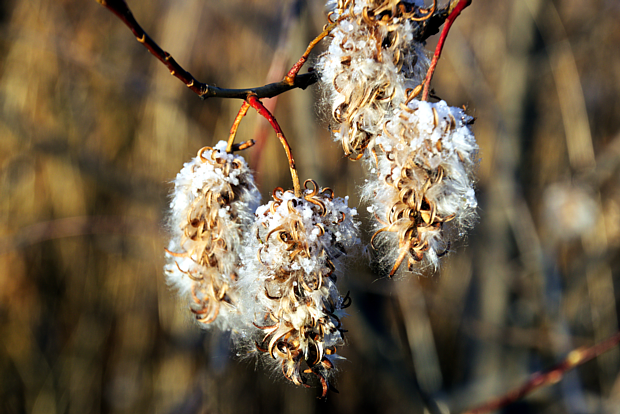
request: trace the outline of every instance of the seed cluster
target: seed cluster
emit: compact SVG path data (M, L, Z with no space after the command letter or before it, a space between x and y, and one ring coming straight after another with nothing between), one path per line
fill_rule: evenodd
M205 324L216 322L221 328L228 328L234 325L240 314L238 295L232 287L238 280L239 246L243 236L253 222L253 213L260 200L260 195L254 183L252 174L243 158L225 152L226 143L222 141L214 148L203 147L196 157L186 164L176 177L169 224L172 235L166 254L168 262L165 267L168 283L178 289L180 294L189 300L190 308L200 323Z
M231 331L238 348L259 350L267 362L283 373L284 377L298 385L307 383L306 374L313 374L321 381L324 396L328 389L328 380L335 370L336 348L344 343L341 319L351 299L340 295L336 286L337 276L342 273L343 259L350 248L359 243L357 223L353 220L358 211L347 206L348 199L335 198L332 189L320 188L312 179L305 182L300 198L278 187L273 193L273 200L259 208L260 196L244 158L225 152L226 143L222 141L213 148L205 147L177 175L173 197L170 206L170 226L172 237L166 253L168 262L165 267L168 282L188 300L191 311L203 326L212 326Z
M344 314L343 310L351 300L340 295L336 286L337 275L342 269L342 260L349 249L357 243L357 224L352 220L357 214L356 210L348 207L346 199L335 198L332 189L319 187L314 181L307 180L301 197L296 197L291 191L275 190L272 201L257 210L257 220L254 227L256 236L254 243L247 249L248 255L253 255L257 259L248 261L248 272L253 275L252 288L244 290L254 293L253 299L258 303L254 325L258 328L257 337L257 349L263 352L269 362L281 371L287 379L298 385L306 383L301 373L313 374L318 376L326 393L328 377L333 373L336 347L343 344L343 331L340 319Z
M337 0L329 16L330 21L339 23L331 33L333 38L328 49L320 58L318 65L322 86L327 95L335 124L334 139L341 142L346 156L355 159L360 159L368 147L373 147L375 138L380 132L380 127L406 99L407 93L420 83L426 72L428 61L423 46L413 41L412 33L420 10L410 2L389 0L385 1L361 0Z
M394 274L405 261L409 270L413 270L416 263L421 262L437 267L439 258L449 250L450 244L445 232L456 233L457 237L475 221L477 204L473 188L475 167L478 147L469 126L474 120L458 108L452 108L442 101L435 103L413 100L407 105L402 105L394 118L384 125L384 132L377 140L378 150L373 152L371 171L374 172L364 189L366 197L372 200L371 209L377 220L372 242L384 245L390 253L386 258L391 267L390 275Z
M318 377L325 397L335 370L336 348L344 344L342 320L351 298L340 295L336 283L343 270L345 256L359 243L355 209L348 206L348 198L336 198L333 191L309 180L300 186L289 146L285 144L295 190L275 189L268 204L260 206L260 197L245 159L227 151L239 150L222 141L212 148L206 147L178 173L170 209L171 240L167 249L167 281L185 297L198 323L230 331L237 348L249 350L248 355L259 354L266 363L296 385L306 385L312 376ZM462 109L449 107L444 101L433 103L414 99L429 65L423 46L412 41L418 22L431 15L435 7L426 10L417 1L397 0L329 0L332 43L316 64L334 121L334 138L341 142L347 158L363 159L369 174L362 191L376 220L371 245L383 251L383 260L392 277L404 263L411 272L419 264L437 267L439 258L449 250L451 236L462 236L475 219L476 200L473 186L478 147L470 128L473 121ZM278 125L278 137L285 141Z
M370 176L362 191L371 204L369 208L376 219L372 245L383 252L382 259L392 277L404 262L410 271L416 270L416 264L438 266L438 258L450 250L450 237L463 235L463 230L473 223L477 204L473 187L473 172L477 159L477 145L469 127L474 121L460 109L448 107L445 102L431 103L415 99L426 73L428 62L423 46L412 40L420 22L432 14L432 10L423 8L418 2L397 0L338 0L327 4L333 8L329 19L337 23L330 46L319 60L318 68L333 118L335 140L341 141L346 156L355 160L364 158Z

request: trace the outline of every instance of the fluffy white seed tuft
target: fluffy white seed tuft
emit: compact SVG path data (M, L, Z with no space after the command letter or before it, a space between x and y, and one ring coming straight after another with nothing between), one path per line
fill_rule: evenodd
M411 271L419 261L437 268L439 258L450 249L450 236L460 237L475 222L477 202L474 191L474 170L478 160L478 147L470 129L473 119L465 114L462 109L450 107L442 101L436 103L414 100L407 105L401 105L394 117L384 125L383 134L377 138L377 149L371 162L374 172L364 189L365 198L372 201L372 210L376 218L373 244L388 253L385 257L391 268L390 275L394 274L403 262Z
M174 191L170 205L169 223L171 238L166 254L167 262L165 269L168 283L186 299L197 320L205 325L214 323L220 328L229 329L244 322L235 286L238 276L239 253L246 233L253 220L253 213L260 200L260 195L254 183L252 174L242 157L225 152L226 142L220 141L214 148L206 147L201 149L196 157L186 164L176 177Z
M245 248L244 261L245 266L240 282L241 290L248 295L244 302L254 303L255 331L251 336L269 364L283 373L284 377L298 385L306 383L303 373L312 373L319 378L326 393L328 385L327 381L333 372L336 355L336 347L343 344L341 319L350 299L341 297L336 286L337 277L342 271L342 261L348 251L358 244L358 225L353 219L357 214L356 210L347 206L348 199L335 198L330 188L320 189L314 181L307 180L302 197L297 197L290 191L275 190L272 201L257 209L252 242Z
M420 84L428 67L428 59L422 45L413 41L413 32L418 23L412 20L413 12L407 12L402 7L386 8L383 1L362 0L353 2L347 1L327 2L332 11L330 19L339 22L331 33L332 39L327 51L320 57L317 67L321 76L321 85L326 97L335 124L333 130L334 139L341 142L346 156L355 159L361 158L368 147L373 149L375 137L381 133L380 126L392 117L394 112L407 98L407 92ZM412 2L402 2L412 8L416 5Z

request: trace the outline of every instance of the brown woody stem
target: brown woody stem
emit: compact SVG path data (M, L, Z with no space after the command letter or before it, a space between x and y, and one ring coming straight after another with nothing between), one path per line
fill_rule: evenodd
M266 118L274 130L284 149L288 159L290 171L293 183L294 193L296 197L301 197L301 188L300 183L291 149L276 119L271 113L260 101L256 96L251 95L246 99L250 106L257 110L260 115Z
M589 348L581 348L571 351L568 355L566 359L550 369L546 371L533 374L528 381L521 386L509 392L503 396L488 402L468 411L463 414L479 414L486 413L500 409L520 399L539 388L559 382L565 373L582 364L593 359L619 345L620 343L620 332L617 332L615 335Z
M311 72L300 75L297 74L307 59L308 55L315 45L331 31L337 22L331 24L316 38L311 42L306 51L299 60L291 69L282 81L256 87L241 89L232 89L220 88L200 82L178 64L170 54L162 49L143 29L136 20L128 6L124 0L96 0L113 13L128 26L138 41L169 69L170 73L181 81L191 90L203 99L214 97L218 98L241 99L245 100L252 95L258 99L271 98L296 88L305 89L319 80L316 72ZM431 16L423 21L414 36L415 41L422 42L437 32L443 23L451 17L454 10L462 4L463 0L451 0L449 4L445 7L434 11ZM466 0L468 5L471 0ZM461 10L467 6L461 6Z
M128 26L138 41L169 69L170 73L181 81L191 90L203 99L212 97L241 99L245 99L250 95L255 95L258 99L273 97L292 89L298 88L305 89L318 81L317 73L309 73L296 76L292 82L282 81L254 88L240 89L225 89L206 84L197 80L188 72L181 67L168 52L164 51L143 29L138 23L124 0L96 0L113 13Z

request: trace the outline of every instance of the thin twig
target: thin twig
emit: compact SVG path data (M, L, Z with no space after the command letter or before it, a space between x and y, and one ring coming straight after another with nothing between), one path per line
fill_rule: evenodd
M124 0L96 0L113 13L126 24L141 44L168 68L171 74L180 80L191 90L203 99L213 97L239 99L245 99L252 94L259 99L273 97L295 88L305 89L318 81L318 75L314 72L295 76L292 82L282 81L258 87L243 89L228 89L220 88L200 82L178 64L172 56L161 48L142 28L138 23Z
M246 114L250 106L248 102L244 101L241 106L231 128L227 145L226 152L230 153L232 150L238 127L241 121Z
M443 28L428 71L424 83L424 88L421 100L427 100L430 92L430 83L440 56L449 31L453 23L463 10L470 5L472 0L460 0L458 2L445 21L445 24Z
M281 81L257 87L238 89L221 88L198 81L188 72L167 52L162 49L143 29L135 19L130 9L124 0L96 0L113 13L128 26L138 41L169 69L170 73L181 81L191 90L203 99L214 97L218 98L241 99L245 100L252 95L258 99L271 98L293 89L305 89L318 81L318 73L312 72L298 75L299 71L307 59L307 55L318 42L327 35L333 27L328 26L318 37L310 43L306 52ZM419 28L414 35L414 40L422 42L436 33L443 23L448 20L454 11L464 0L460 0L456 7L456 0L452 0L446 7L435 10L430 17L420 24Z
M620 343L620 332L617 332L615 335L589 348L581 348L571 351L565 360L553 367L549 370L533 374L528 381L521 386L496 399L492 400L463 414L479 414L491 412L502 408L520 399L539 388L559 382L565 373L582 364L593 359L619 345Z
M249 148L255 145L256 141L253 139L252 139L236 144L232 145L230 153L231 152L235 152L244 150Z
M265 83L270 83L282 80L287 73L287 63L290 59L290 43L293 32L298 25L301 14L305 11L308 3L304 0L295 0L289 4L287 12L282 14L280 22L281 26L276 48L273 53L267 74L265 77ZM265 124L257 118L253 138L257 144L248 161L251 168L258 172L258 168L265 146L265 138L269 132L270 126ZM271 113L274 113L278 103L279 95L262 102ZM261 175L255 173L255 182L260 188Z
M311 41L303 55L300 58L292 67L284 78L283 81L288 84L293 85L295 81L297 75L299 71L305 63L309 55L315 46L332 31L334 27L336 27L338 20L330 24L325 27L321 34L318 35L315 39Z
M267 119L276 133L286 153L293 183L294 193L296 197L301 197L301 187L294 160L290 147L276 119L271 113L260 101L256 96L251 95L246 99L249 105L256 109L259 114Z

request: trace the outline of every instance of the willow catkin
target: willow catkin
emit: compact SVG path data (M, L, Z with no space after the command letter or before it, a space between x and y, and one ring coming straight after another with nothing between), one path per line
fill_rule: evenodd
M331 32L332 40L326 52L322 54L316 66L320 74L320 84L326 96L327 104L333 117L333 139L341 142L346 156L355 159L362 158L367 148L373 148L375 138L381 132L380 127L407 98L407 92L420 84L428 67L428 59L422 45L413 40L413 33L418 24L415 19L419 9L414 2L389 0L385 1L362 0L352 1L328 1L327 6L330 10L330 20L338 23Z
M171 237L166 255L167 261L165 268L168 283L178 290L179 294L188 300L190 308L200 323L207 325L213 323L222 329L230 329L245 323L245 317L235 286L238 278L239 252L243 243L243 238L253 220L253 213L261 199L248 166L242 157L225 152L226 142L221 141L213 148L203 147L194 159L184 165L174 181L175 186L170 206L169 222Z
M342 142L345 155L353 159L364 158L370 177L362 190L371 205L369 209L376 219L372 245L381 251L381 257L392 277L405 262L408 269L414 271L426 265L438 267L438 258L449 251L452 239L460 236L475 221L477 204L473 187L473 170L477 160L477 145L470 129L471 119L461 109L448 107L445 102L431 103L415 100L413 91L419 91L428 69L428 60L424 48L413 39L421 24L435 8L425 9L423 1L391 0L328 0L331 21L335 23L329 48L319 59L318 68L334 121L334 138Z
M371 161L371 175L364 188L365 195L372 203L370 209L376 217L376 230L372 241L374 245L381 245L386 254L384 261L391 266L390 276L394 274L403 262L411 271L418 262L437 267L439 257L449 250L452 237L460 237L475 222L477 203L474 190L474 170L478 160L478 147L470 127L473 121L462 109L451 107L442 101L436 103L414 100L407 105L401 105L394 117L383 125L383 133L377 139L377 148Z
M255 331L252 337L256 344L256 349L264 354L266 361L283 374L285 378L298 385L306 383L305 373L317 376L323 385L323 393L327 391L329 378L334 371L334 362L337 357L335 347L343 344L343 331L341 320L349 300L341 296L336 285L337 276L342 272L342 261L348 250L358 243L358 227L353 219L357 214L356 210L347 206L348 199L334 198L333 192L328 188L320 189L315 182L308 180L301 197L296 197L292 191L274 190L273 200L257 209L254 230L255 237L245 250L245 266L240 284L246 286L241 290L248 295L246 303L255 303L254 320Z

